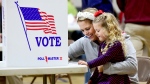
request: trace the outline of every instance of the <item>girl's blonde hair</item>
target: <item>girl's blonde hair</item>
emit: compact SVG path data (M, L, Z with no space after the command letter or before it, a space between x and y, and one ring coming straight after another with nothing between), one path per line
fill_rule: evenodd
M98 11L96 8L86 8L88 9L84 9L84 10L80 12L88 12L93 14L93 16L95 12ZM91 24L93 20L86 18L88 17L80 16L82 17L78 17L77 22L84 21L89 21Z
M114 16L114 15L110 13L104 13L106 12L103 13L95 18L93 21L93 23L100 23L103 28L105 28L105 29L108 33L105 32L105 34L108 38L108 42L104 49L102 49L106 52L108 50L108 46L111 44L114 44L115 41L117 41L121 42L123 51L124 51L125 56L126 54L126 48L123 35L122 36L122 31L119 27L119 24L117 20Z

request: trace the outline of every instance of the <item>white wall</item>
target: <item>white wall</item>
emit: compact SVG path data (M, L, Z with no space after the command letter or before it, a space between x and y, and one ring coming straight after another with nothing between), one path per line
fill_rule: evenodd
M71 0L71 1L74 5L76 7L81 7L83 5L81 3L83 2L80 0Z

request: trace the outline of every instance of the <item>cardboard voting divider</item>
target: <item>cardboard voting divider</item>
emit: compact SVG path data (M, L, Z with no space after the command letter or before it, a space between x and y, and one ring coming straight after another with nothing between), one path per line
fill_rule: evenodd
M17 0L19 1L13 0L3 0L2 5L2 9L3 35L3 60L6 64L6 66L11 67L47 67L58 66L67 65L68 63L68 42L67 15L67 0Z

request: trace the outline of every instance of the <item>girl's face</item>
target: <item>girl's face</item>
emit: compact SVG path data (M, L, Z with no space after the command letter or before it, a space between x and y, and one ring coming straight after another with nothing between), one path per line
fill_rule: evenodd
M84 20L86 21L79 21L78 24L81 30L85 36L86 36L92 41L98 40L97 36L95 35L95 31L92 24L93 23L89 23L91 22Z
M96 32L96 36L98 37L100 41L106 41L107 40L107 36L105 35L108 33L105 28L102 27L100 23L93 23L94 28Z

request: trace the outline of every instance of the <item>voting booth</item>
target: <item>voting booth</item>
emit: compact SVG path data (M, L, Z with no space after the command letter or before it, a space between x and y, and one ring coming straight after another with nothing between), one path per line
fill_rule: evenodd
M2 5L2 17L3 27L2 25L3 31L3 60L6 64L6 66L11 67L48 67L59 66L63 66L68 64L68 38L67 17L67 0L17 0L19 1L13 0L3 0Z

